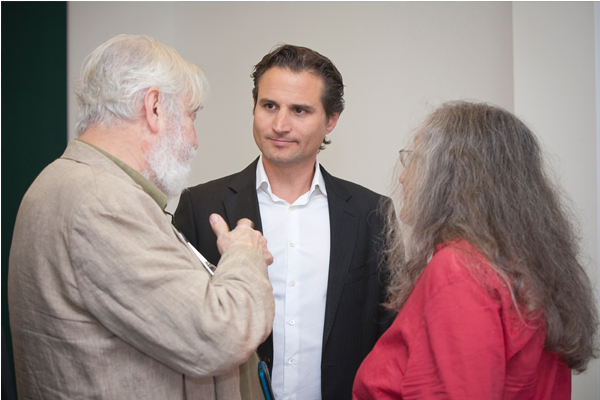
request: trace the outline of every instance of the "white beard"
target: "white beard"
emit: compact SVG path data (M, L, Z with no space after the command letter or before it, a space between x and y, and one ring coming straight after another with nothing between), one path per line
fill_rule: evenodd
M196 150L193 145L186 140L182 129L183 123L183 119L181 114L174 116L169 125L166 132L162 133L158 140L150 152L146 156L148 165L143 175L153 183L158 188L170 198L176 197L185 189L187 182L187 178L191 169L191 163L194 157Z

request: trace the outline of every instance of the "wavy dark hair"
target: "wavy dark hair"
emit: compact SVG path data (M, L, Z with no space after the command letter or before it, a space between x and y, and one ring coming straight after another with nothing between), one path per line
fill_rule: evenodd
M543 313L546 325L545 349L561 355L570 368L580 372L585 370L589 361L598 356L597 339L598 315L591 284L579 260L579 240L572 222L577 220L566 204L564 193L553 184L544 167L541 149L533 133L513 114L496 106L461 101L446 103L432 113L416 133L413 150L405 167L400 198L400 221L390 212L388 220L388 246L385 255L391 267L391 283L389 287L388 307L398 310L402 307L421 273L427 264L437 244L458 239L467 241L476 247L488 260L497 273L507 281L517 308L524 319L532 320Z
M254 86L252 91L255 107L258 96L258 87L261 78L268 69L275 67L288 69L294 73L309 72L321 78L323 82L323 87L321 99L327 118L337 114L341 114L344 109L344 88L342 76L336 67L328 58L309 48L286 44L280 44L273 49L255 66L252 75ZM326 145L331 143L330 139L324 138L323 143L320 147L320 150L324 150Z

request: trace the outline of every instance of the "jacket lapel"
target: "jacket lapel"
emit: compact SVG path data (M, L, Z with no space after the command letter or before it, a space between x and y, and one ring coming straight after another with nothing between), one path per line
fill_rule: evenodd
M230 227L233 228L237 225L237 221L242 218L248 218L253 221L255 229L262 233L262 225L256 189L256 170L259 157L245 169L239 173L229 186L230 191L230 195L223 200L224 207L226 211L226 219ZM273 344L272 331L268 338L257 349L261 359L267 363L270 372L272 372Z
M330 256L328 286L327 290L323 340L324 348L331 331L347 274L349 270L357 236L358 225L360 218L360 211L348 203L352 195L334 178L321 167L327 190L330 221Z
M238 174L236 178L232 181L229 187L230 191L230 195L223 200L224 207L226 211L226 218L230 228L231 229L235 228L239 219L246 218L252 220L254 224L254 228L262 233L262 227L258 202L256 191L256 170L258 158L251 164Z

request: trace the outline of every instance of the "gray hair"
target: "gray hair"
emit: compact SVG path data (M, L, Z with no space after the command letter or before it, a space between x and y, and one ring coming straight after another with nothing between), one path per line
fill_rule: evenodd
M598 317L590 281L579 261L579 242L573 223L576 219L567 206L561 190L552 183L544 168L541 149L533 133L517 118L509 112L491 105L465 102L449 102L435 110L416 133L415 146L403 175L403 204L400 213L400 226L391 212L388 218L388 245L386 254L391 270L388 306L396 311L402 307L437 244L454 240L464 240L475 246L487 259L499 275L508 282L516 307L525 319L534 319L543 313L546 326L545 350L560 354L571 369L584 371L590 359L597 356L596 334L598 325Z
M150 87L155 86L161 91L162 101L168 111L172 111L178 101L183 100L183 96L190 95L190 100L186 105L188 112L199 109L207 92L208 84L201 70L196 66L186 61L173 49L148 36L126 35L119 35L102 44L91 53L82 69L81 78L75 90L79 113L75 134L79 135L89 128L102 122L109 126L117 120L136 120L141 114L141 105L145 94Z

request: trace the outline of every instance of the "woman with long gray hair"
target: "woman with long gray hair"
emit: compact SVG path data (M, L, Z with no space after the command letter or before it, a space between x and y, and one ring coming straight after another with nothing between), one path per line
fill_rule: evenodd
M402 192L399 222L390 211L387 256L391 271L388 306L399 313L392 327L382 336L357 373L353 391L353 399L569 399L571 392L571 370L583 372L591 358L597 357L596 333L598 318L590 282L579 260L578 242L573 225L574 217L563 203L561 191L553 185L544 169L540 146L531 131L511 113L494 106L464 102L450 102L434 111L417 132L412 149L400 151L404 169L400 177Z

